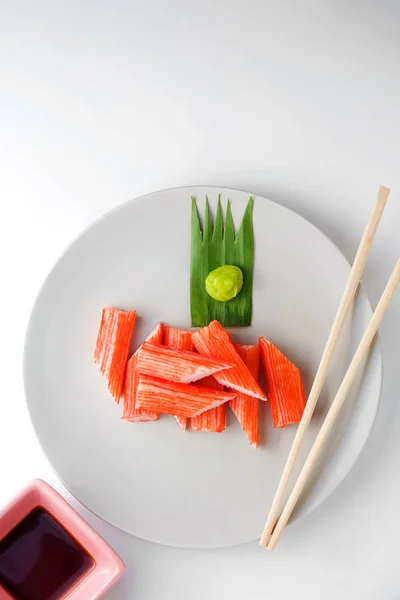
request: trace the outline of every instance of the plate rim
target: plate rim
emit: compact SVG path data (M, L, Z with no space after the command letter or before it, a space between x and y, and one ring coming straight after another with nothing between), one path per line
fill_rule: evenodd
M193 185L174 186L149 192L126 201L111 208L97 217L76 234L57 256L47 274L40 284L36 293L30 310L24 337L22 358L24 399L32 427L40 447L53 472L71 496L88 511L104 522L120 531L148 542L170 547L192 549L213 549L234 547L254 542L257 538L250 539L232 543L216 544L212 546L183 544L177 545L142 536L125 529L98 513L94 511L72 492L56 468L44 447L32 415L28 398L27 368L28 360L28 349L35 313L47 283L60 262L72 247L94 227L99 223L107 219L111 214L139 201L145 201L146 198L175 190L201 189L214 192L219 194L240 193L265 200L277 206L286 212L294 214L323 236L328 243L335 248L351 269L351 264L340 248L329 236L306 217L295 210L265 196L244 189L202 184L198 185ZM379 387L377 394L376 408L363 441L359 444L359 448L353 453L351 464L345 474L328 488L319 501L307 504L301 509L299 517L289 521L288 525L308 517L334 494L348 477L356 465L366 445L376 421L381 402L383 386L383 355L379 332L375 336L373 352L376 351L375 366L379 380ZM365 294L365 298L372 313L373 307L366 288L361 280L360 285Z

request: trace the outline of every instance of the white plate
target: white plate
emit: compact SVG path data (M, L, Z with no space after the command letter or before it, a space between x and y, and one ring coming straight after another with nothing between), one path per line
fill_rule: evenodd
M132 349L140 343L158 321L184 328L190 327L189 292L190 235L190 195L197 196L201 208L206 193L214 206L219 193L224 203L230 197L236 225L242 215L250 194L234 190L202 187L166 190L123 205L97 221L70 246L49 275L34 306L27 335L24 368L27 401L37 435L54 468L68 489L86 506L113 525L142 538L166 544L193 548L228 546L258 538L294 435L294 427L274 431L266 403L262 405L262 447L255 452L232 416L224 434L181 432L172 418L161 418L158 422L132 424L120 420L121 408L114 403L92 358L102 307L108 305L139 311ZM349 265L339 251L320 231L298 215L266 199L255 197L254 224L256 246L252 327L235 330L235 340L255 343L259 334L270 338L301 368L308 392L349 272ZM374 346L361 381L331 439L323 460L323 469L306 494L294 518L309 513L333 491L355 462L369 434L378 407L382 377L379 345ZM348 358L372 313L366 293L360 290L352 319L347 324L305 447L309 448L320 422L344 372Z

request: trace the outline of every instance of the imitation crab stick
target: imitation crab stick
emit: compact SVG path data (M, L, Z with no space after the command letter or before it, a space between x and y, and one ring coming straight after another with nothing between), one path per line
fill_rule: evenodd
M194 417L199 415L203 412L219 406L236 398L236 393L232 392L222 391L191 384L172 382L144 375L140 375L136 397L136 407L160 413L176 415L184 417Z
M259 399L251 397L240 392L236 398L229 403L244 432L246 433L251 444L257 448L258 444L259 430ZM259 378L260 354L259 345L249 345L235 344L235 348L257 382Z
M273 424L275 428L280 428L300 421L305 407L306 401L300 372L298 368L292 363L270 342L263 338L259 338L260 351L267 384L267 390L269 402L271 409Z
M136 317L136 311L125 311L109 307L105 307L102 312L102 316L94 354L94 361L99 365L100 371L106 380L109 389L116 402L119 403L123 388L129 348Z
M153 377L160 378L179 383L191 383L203 378L214 374L220 371L228 369L233 366L230 362L220 360L203 356L195 352L181 350L177 350L164 346L158 346L145 341L138 350L137 369L141 373Z
M164 326L164 345L179 350L194 351L194 346L192 340L192 332L176 328L169 326ZM184 417L176 416L176 421L180 428L185 431L187 428L188 420Z
M226 404L221 405L204 412L198 416L192 418L190 421L191 428L196 431L222 432L226 426ZM218 383L213 377L208 377L198 382L202 386L212 388L218 390L224 390L223 386ZM233 399L230 404L235 401Z
M249 370L235 348L228 335L218 321L212 321L209 325L193 333L192 338L194 344L198 352L206 356L226 361L235 365L233 368L221 371L214 374L214 378L221 384L236 391L262 400L266 400L266 396Z
M137 350L136 353L132 356L128 362L126 370L124 390L124 412L122 418L129 421L134 422L153 421L158 419L158 414L153 411L145 411L141 409L135 408L137 384L138 384L139 374L136 369L137 357ZM163 326L160 322L145 340L158 345L161 345L163 341Z
M185 417L179 416L175 416L176 421L178 425L182 430L182 431L186 431L187 429L188 419Z
M192 339L192 332L169 326L164 326L164 331L163 344L177 350L194 351L194 347Z

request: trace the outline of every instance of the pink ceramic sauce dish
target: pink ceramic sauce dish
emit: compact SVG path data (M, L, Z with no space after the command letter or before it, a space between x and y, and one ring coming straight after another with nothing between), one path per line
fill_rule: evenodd
M53 488L41 480L35 480L0 513L0 600L96 600L120 578L125 569L125 565L103 538L93 530Z

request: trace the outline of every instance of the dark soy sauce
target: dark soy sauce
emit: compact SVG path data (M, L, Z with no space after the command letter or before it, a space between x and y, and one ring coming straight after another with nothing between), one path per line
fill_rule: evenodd
M10 532L0 542L0 585L16 600L58 600L80 580L94 565L94 561L80 544L43 508L37 507L31 512Z

